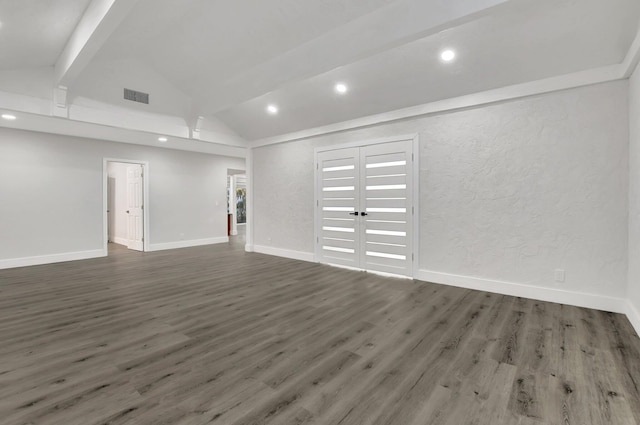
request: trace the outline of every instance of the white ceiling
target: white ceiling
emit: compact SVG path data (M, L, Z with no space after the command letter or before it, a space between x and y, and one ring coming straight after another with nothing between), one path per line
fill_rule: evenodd
M0 0L0 69L50 67L54 65L91 0Z
M347 120L434 101L622 62L635 36L640 2L633 0L537 0L513 2L485 17L397 47L305 80L293 82L264 95L236 105L218 114L220 118L246 138L252 140ZM453 64L443 64L439 59L439 51L452 46L459 56ZM276 120L264 114L264 106L267 102L281 105L281 112ZM338 80L349 84L350 92L345 96L338 96L331 89Z
M164 117L176 117L192 128L197 116L204 116L220 135L234 132L247 140L256 140L440 100L622 63L636 36L640 14L639 0L169 0L93 0L94 4L130 2L122 19L112 24L111 32L87 43L91 54L69 84L68 102L79 110L127 110ZM91 0L0 0L0 92L19 93L31 96L51 97L54 67ZM121 98L124 87L150 93L150 105L135 104ZM458 55L454 63L444 64L438 58L443 48L454 48ZM349 92L341 97L332 90L337 81L348 83ZM277 103L281 111L275 117L264 113L267 103Z

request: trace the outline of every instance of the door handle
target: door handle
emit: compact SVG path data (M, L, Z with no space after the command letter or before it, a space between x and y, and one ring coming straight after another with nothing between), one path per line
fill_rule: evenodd
M126 213L128 214L131 212L128 210L126 210Z
M356 211L357 212L352 212L348 214L350 215L358 216L359 213Z
M360 215L362 216L366 216L369 214L365 212L361 212Z

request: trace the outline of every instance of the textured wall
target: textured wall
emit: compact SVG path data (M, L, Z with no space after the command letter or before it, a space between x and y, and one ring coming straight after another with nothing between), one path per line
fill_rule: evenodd
M518 100L480 108L377 126L354 131L254 149L255 244L313 253L313 147L415 133L420 133L420 268L431 271L615 296L624 296L627 276L627 181L628 128L627 81L621 81ZM566 282L558 285L552 276L556 268L566 269Z
M253 181L254 199L254 244L259 245L270 246L297 251L313 252L314 222L314 211L313 207L314 195L314 155L312 142L307 141L276 145L254 150L254 176Z
M421 268L448 273L537 285L549 285L563 289L623 296L626 276L626 239L627 139L626 82L576 90L433 118L423 128L421 158L424 171L421 176L421 238L422 242ZM556 268L566 269L566 283L555 285L553 273Z
M151 244L203 239L226 236L226 178L227 168L243 169L245 160L181 151L0 128L0 260L103 249L103 158L149 161L150 233L148 237Z
M629 112L630 120L629 173L629 269L628 275L629 281L628 293L630 301L634 305L636 310L640 313L640 68L638 68L630 80L630 108Z

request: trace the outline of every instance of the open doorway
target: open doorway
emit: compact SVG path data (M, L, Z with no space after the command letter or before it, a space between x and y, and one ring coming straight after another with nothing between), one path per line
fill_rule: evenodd
M227 169L227 192L228 234L232 242L237 242L240 244L244 244L246 232L247 184L246 170Z
M146 237L148 231L147 192L146 177L148 165L143 162L105 159L104 166L105 215L104 219L106 252L111 253L124 250L145 251L147 246Z

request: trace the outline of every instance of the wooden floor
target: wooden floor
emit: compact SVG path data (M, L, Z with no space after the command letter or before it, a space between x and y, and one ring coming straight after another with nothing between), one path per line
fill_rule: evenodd
M625 317L620 315L414 281L384 278L369 274L245 252L237 245L223 245L142 254L116 248L108 258L0 271L0 424L64 425L169 424L284 424L392 424L397 425L462 424L636 424L640 422L640 341Z

